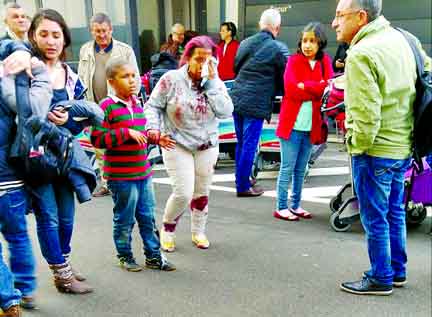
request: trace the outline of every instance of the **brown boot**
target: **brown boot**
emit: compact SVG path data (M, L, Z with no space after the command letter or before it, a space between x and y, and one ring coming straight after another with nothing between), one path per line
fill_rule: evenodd
M70 261L70 255L64 255L64 257L66 261L66 263L70 265L71 267L72 272L76 279L81 282L86 280L86 277L80 272L73 267Z
M86 281L86 278L81 272L76 270L75 268L71 266L72 272L76 279L77 280L81 282Z
M3 317L21 317L21 311L19 305L14 305L3 311L3 313L0 313L0 316Z
M63 293L80 294L84 294L89 293L94 291L90 286L83 282L78 281L74 275L71 268L69 264L64 263L57 265L50 265L50 269L53 271L54 279L54 283L58 291Z

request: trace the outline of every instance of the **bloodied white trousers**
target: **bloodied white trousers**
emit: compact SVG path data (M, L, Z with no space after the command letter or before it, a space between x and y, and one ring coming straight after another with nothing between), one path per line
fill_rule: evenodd
M172 186L172 193L167 201L163 217L164 231L174 232L177 224L184 211L189 207L191 211L191 231L194 233L204 233L206 225L208 213L208 198L214 172L214 167L218 157L219 151L218 147L212 147L208 149L200 151L192 152L177 144L176 149L168 151L164 150L162 151L165 167L170 178Z

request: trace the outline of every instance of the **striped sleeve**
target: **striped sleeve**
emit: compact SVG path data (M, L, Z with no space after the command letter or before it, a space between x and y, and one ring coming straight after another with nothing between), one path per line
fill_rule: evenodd
M107 99L102 102L101 107L104 112L104 119L101 125L95 126L93 127L91 135L91 142L94 147L104 149L109 149L120 146L130 139L129 128L115 128L111 126L109 119L111 116L111 109L110 105L115 104L111 99Z

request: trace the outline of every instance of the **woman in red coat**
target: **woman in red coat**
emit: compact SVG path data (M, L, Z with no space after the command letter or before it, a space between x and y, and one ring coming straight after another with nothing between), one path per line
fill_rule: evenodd
M305 172L313 144L319 144L321 139L321 126L322 120L320 110L322 96L328 80L333 75L331 58L323 52L327 42L326 36L320 23L314 22L308 24L300 34L297 53L289 58L286 67L284 77L285 94L283 100L276 134L280 138L281 150L281 164L277 184L277 208L274 214L275 218L292 221L299 220L299 217L308 219L312 217L311 213L300 207L301 195ZM288 207L288 189L292 181L292 190L290 207Z
M223 81L228 80L234 79L236 75L234 71L234 62L237 51L239 46L239 42L234 39L236 35L237 30L235 24L231 22L225 22L221 24L220 31L221 42L218 45L218 58L219 62L218 67L218 72L219 76Z

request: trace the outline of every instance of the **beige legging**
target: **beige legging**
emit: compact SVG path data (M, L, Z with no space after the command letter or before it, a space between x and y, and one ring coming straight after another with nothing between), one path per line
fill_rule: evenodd
M196 233L205 231L208 209L208 198L213 174L219 151L218 147L213 147L202 151L192 152L177 144L176 149L169 151L163 150L162 153L165 167L170 178L173 190L166 204L165 211L163 217L164 229L171 232L175 231L175 226L189 204L192 212L191 231Z

